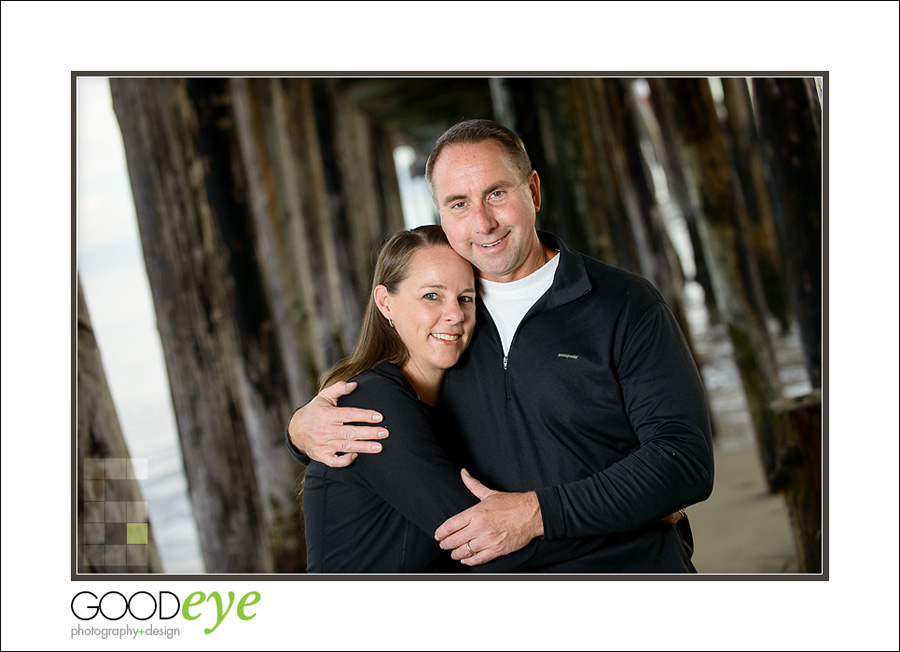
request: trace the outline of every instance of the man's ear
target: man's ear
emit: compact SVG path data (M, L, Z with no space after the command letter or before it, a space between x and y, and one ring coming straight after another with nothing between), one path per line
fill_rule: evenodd
M533 203L535 208L535 212L539 212L541 204L540 183L539 177L536 171L534 169L529 176L529 189Z
M383 316L387 319L392 319L392 315L390 306L391 300L391 296L386 287L382 283L374 288L373 296L376 306Z

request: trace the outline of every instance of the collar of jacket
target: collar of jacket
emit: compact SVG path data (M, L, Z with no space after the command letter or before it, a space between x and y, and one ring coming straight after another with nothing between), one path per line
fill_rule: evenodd
M548 309L570 302L588 293L591 289L591 283L581 254L569 249L561 239L549 232L537 231L540 241L548 247L560 251L560 258L559 265L549 292L546 305Z

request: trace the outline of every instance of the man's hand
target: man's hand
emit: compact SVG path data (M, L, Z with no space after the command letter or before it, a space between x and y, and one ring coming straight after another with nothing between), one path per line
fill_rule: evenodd
M451 557L466 565L473 566L482 564L520 549L527 545L534 538L543 535L543 524L538 500L535 492L517 493L500 492L489 489L471 476L464 468L461 473L464 484L481 502L444 522L436 531L435 536L444 550L453 550Z
M663 521L673 525L679 521L686 516L684 509L681 509L676 512L662 519Z
M373 440L386 438L389 434L385 428L378 426L352 426L344 424L359 422L380 422L383 418L380 413L370 410L337 407L337 402L340 397L351 393L356 387L356 383L338 382L324 389L307 404L293 413L288 425L288 431L292 445L312 459L334 468L349 466L355 459L358 453L379 453L383 446Z

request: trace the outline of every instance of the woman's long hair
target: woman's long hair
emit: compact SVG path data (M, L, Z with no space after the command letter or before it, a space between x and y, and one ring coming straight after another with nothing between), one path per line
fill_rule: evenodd
M319 390L338 381L347 381L384 362L389 362L402 367L408 356L408 351L399 336L375 305L374 290L379 285L384 285L390 294L396 294L399 286L408 276L410 259L417 250L432 246L450 246L441 226L431 225L398 232L389 237L379 251L368 301L356 346L352 354L337 363L332 369L321 376L318 385Z

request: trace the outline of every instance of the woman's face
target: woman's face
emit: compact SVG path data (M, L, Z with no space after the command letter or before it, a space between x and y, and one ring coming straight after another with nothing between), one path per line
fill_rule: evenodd
M438 370L445 370L455 365L470 342L475 320L475 284L472 266L448 246L430 246L416 251L411 257L408 276L399 286L396 294L390 294L383 285L376 287L376 302L384 317L393 320L395 329L409 351L409 359L404 369L411 367L420 374L431 375Z

